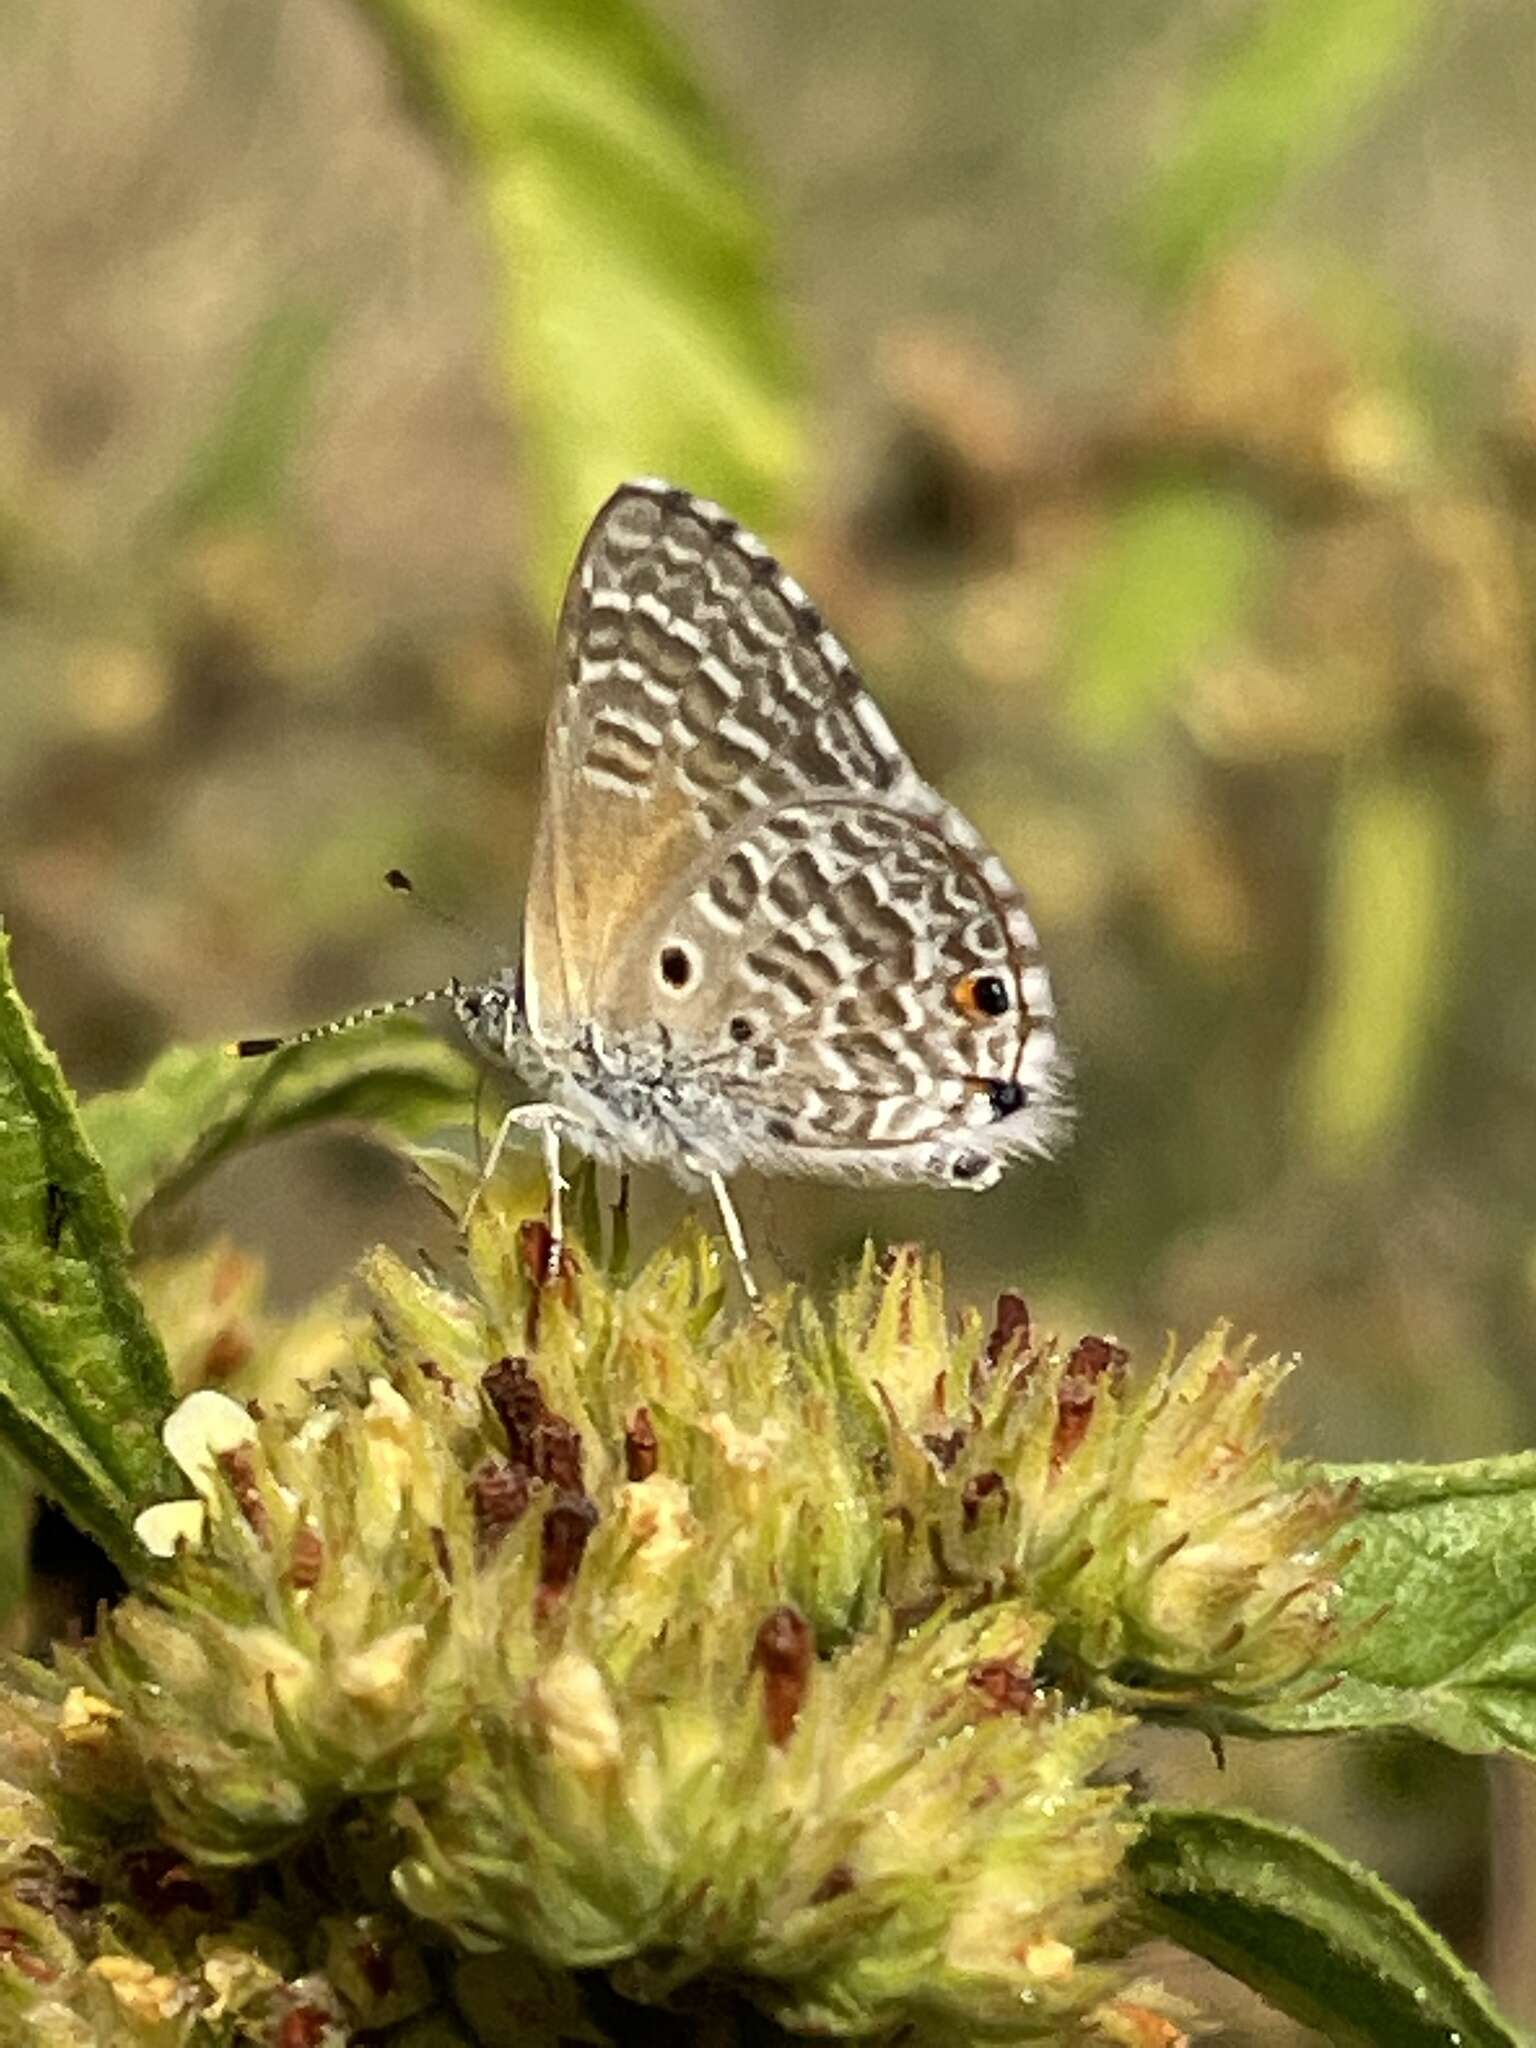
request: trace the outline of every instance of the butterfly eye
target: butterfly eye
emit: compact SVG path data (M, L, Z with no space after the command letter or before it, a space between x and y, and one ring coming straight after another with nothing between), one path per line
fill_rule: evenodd
M694 980L698 965L697 956L692 948L674 943L663 946L658 959L658 970L662 981L671 990L678 992L686 990Z
M970 1017L998 1017L1007 1013L1012 1005L1008 985L1002 977L993 973L969 973L959 977L950 987L951 999L957 1008Z

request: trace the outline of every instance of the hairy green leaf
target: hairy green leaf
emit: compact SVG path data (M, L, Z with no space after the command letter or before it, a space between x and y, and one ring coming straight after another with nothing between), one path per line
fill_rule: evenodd
M554 588L595 508L625 475L656 473L721 498L743 517L770 522L797 453L791 353L769 283L766 235L708 108L681 58L634 0L594 0L575 8L556 0L359 0L364 15L383 33L421 110L455 145L476 187L500 262L504 362L540 501L536 555L545 589Z
M1360 1513L1351 1528L1361 1547L1344 1574L1343 1634L1329 1685L1326 1673L1291 1696L1249 1713L1247 1721L1272 1733L1405 1728L1473 1753L1510 1750L1536 1759L1536 1452L1441 1466L1393 1465L1329 1468L1328 1478L1360 1487Z
M132 1517L140 1507L182 1485L160 1443L158 1429L173 1400L164 1354L129 1281L125 1224L55 1061L11 981L8 937L0 930L0 1439L29 1463L48 1492L123 1563L133 1562Z
M1356 131L1364 113L1402 77L1419 54L1436 15L1424 0L1273 0L1247 17L1235 43L1219 57L1190 111L1167 167L1137 214L1134 239L1137 267L1166 291L1182 291L1264 217L1290 183L1320 165Z
M227 1047L177 1048L161 1056L134 1087L98 1096L84 1107L85 1124L130 1215L137 1215L152 1201L173 1199L236 1149L300 1128L321 1123L350 1123L389 1140L412 1140L468 1118L475 1079L469 1061L433 1038L415 1018L397 1017L255 1059L238 1060Z
M1218 1965L1342 2048L1519 2048L1521 2037L1496 2011L1485 1988L1402 1898L1375 1876L1304 1833L1238 1813L1179 1806L1152 1806L1128 1863L1152 1929Z

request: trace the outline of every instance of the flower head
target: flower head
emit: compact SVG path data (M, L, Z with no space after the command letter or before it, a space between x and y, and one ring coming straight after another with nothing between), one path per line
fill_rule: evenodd
M953 1325L934 1268L909 1251L867 1262L826 1323L800 1302L729 1327L714 1247L684 1239L622 1285L571 1251L550 1285L543 1226L500 1213L493 1191L472 1226L469 1289L375 1253L365 1268L373 1316L346 1360L309 1389L255 1405L201 1389L165 1426L190 1494L140 1518L166 1557L87 1649L0 1695L0 1796L10 1781L16 1854L0 1871L17 1945L0 1975L32 2013L51 2003L105 2039L343 2039L434 2011L438 1983L417 1942L494 1959L497 1983L572 2038L584 2038L579 1974L598 1968L631 2000L749 1999L789 2033L929 2041L1180 2041L1180 2017L1145 1986L1127 1987L1120 1956L1135 1938L1122 1869L1137 1809L1115 1759L1131 1708L1242 1704L1310 1662L1328 1639L1344 1497L1284 1465L1263 1424L1280 1372L1214 1336L1141 1382L1112 1339L1039 1343L1016 1296ZM25 1856L46 1855L111 1901L111 1912L27 1920ZM234 1918L235 1886L263 1904L252 1927ZM308 1870L324 1872L307 1911L291 1910ZM474 2007L469 1963L457 2011Z

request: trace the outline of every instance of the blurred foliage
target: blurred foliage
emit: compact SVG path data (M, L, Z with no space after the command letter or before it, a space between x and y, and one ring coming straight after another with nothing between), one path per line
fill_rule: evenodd
M1290 184L1344 144L1380 98L1418 58L1434 17L1426 0L1275 0L1247 13L1187 110L1174 149L1137 210L1136 257L1148 277L1166 292L1183 292L1262 222Z
M1046 939L1077 1061L1082 1124L1072 1155L978 1204L905 1192L745 1190L750 1220L794 1273L821 1270L873 1232L939 1242L961 1289L978 1289L1008 1246L1048 1326L1086 1328L1113 1301L1138 1341L1229 1313L1310 1357L1308 1439L1336 1457L1469 1456L1529 1441L1536 1282L1532 1120L1536 275L1528 259L1536 22L1513 0L1447 17L1408 0L1001 10L969 20L873 0L838 10L443 5L250 9L239 0L75 1L0 14L0 889L47 1030L85 1083L121 1087L169 1043L208 1043L474 971L512 950L550 686L547 594L576 530L622 469L664 468L761 522L852 649L924 770L973 815L1022 877ZM421 1232L420 1208L359 1152L309 1141L307 1201L268 1192L259 1161L199 1183L188 1231L238 1215L270 1248L280 1298L327 1284L368 1234ZM1478 1802L1450 1800L1415 1880L1444 1912L1471 1910ZM375 877L395 861L495 936L482 943L402 917ZM791 327L816 370L814 507L786 516L801 458ZM1387 1810L1377 1782L1343 1780L1340 1809ZM772 286L767 217L781 230L783 286ZM1508 2002L1536 2016L1536 1976Z
M316 382L331 340L332 323L314 308L281 304L257 326L249 341L222 412L213 416L201 445L190 451L161 508L164 536L171 538L211 528L262 523L284 513L283 495L294 455L301 442Z
M539 504L534 554L541 594L552 600L593 510L624 475L680 476L755 520L774 516L796 455L790 352L778 302L768 289L766 235L711 108L659 27L631 0L597 0L578 9L547 0L359 0L384 33L424 113L445 128L466 168L498 250L505 368Z
M1449 943L1454 823L1434 791L1387 772L1342 790L1335 809L1322 908L1321 998L1311 1047L1303 1051L1297 1090L1308 1138L1322 1165L1349 1169L1390 1142L1411 1118L1446 982L1455 970L1454 941Z
M85 1108L85 1126L130 1217L137 1217L152 1201L174 1202L234 1150L320 1122L341 1123L402 1138L426 1136L449 1124L469 1122L475 1083L468 1060L428 1036L416 1018L398 1017L355 1028L344 1035L280 1048L260 1060L238 1061L229 1046L177 1048L163 1056L132 1089L99 1095Z
M1238 493L1180 483L1139 494L1113 516L1111 526L1072 600L1063 654L1063 696L1073 704L1084 745L1127 749L1143 741L1191 669L1222 647L1250 610L1271 562L1271 525L1262 508Z

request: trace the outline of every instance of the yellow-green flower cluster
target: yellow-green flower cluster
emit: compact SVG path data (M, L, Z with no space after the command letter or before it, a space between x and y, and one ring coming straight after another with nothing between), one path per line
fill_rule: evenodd
M478 1722L468 1751L443 1789L409 1816L412 1847L396 1878L404 1902L473 1948L520 1946L560 1966L608 1965L621 1992L653 2002L704 1974L726 1972L793 2031L868 2034L928 2022L938 2039L1047 2037L1111 1988L1103 1970L1083 1963L1104 1928L1130 1826L1122 1785L1085 1782L1105 1761L1120 1724L1104 1710L1057 1711L1029 1683L1039 1632L1013 1611L929 1623L899 1639L889 1624L858 1645L819 1663L793 1609L765 1616L699 1614L683 1601L653 1653L618 1672L608 1663L601 1601L577 1598L557 1651Z
M278 2048L342 2048L359 2027L393 2025L429 2011L434 1993L419 1949L400 1915L345 1908L328 1876L319 1888L290 1872L286 1913L273 1889L183 1855L156 1832L149 1790L119 1710L84 1681L93 1675L85 1659L60 1653L60 1670L17 1664L0 1688L0 2042L19 2048L201 2048L271 2042ZM469 2047L471 2036L439 2032L440 2048Z
M500 1213L493 1197L476 1214L467 1289L378 1253L369 1262L370 1332L320 1384L265 1409L210 1389L189 1395L165 1430L188 1494L141 1517L142 1538L165 1559L88 1647L0 1696L0 1814L14 1848L0 1867L0 2040L26 2043L345 2042L355 2031L418 2022L442 2044L541 2035L605 2039L569 1973L604 1969L612 1998L691 2012L710 1999L747 2000L784 2033L934 2042L1180 2040L1178 2024L1124 1989L1123 1859L1137 1819L1114 1758L1128 1703L1240 1703L1315 1659L1332 1623L1328 1547L1347 1505L1281 1466L1259 1425L1278 1373L1208 1342L1137 1391L1114 1344L1033 1345L1021 1303L950 1327L935 1273L907 1251L866 1267L825 1324L801 1302L728 1326L716 1247L690 1238L623 1284L571 1253L549 1282L543 1228Z
M1147 1709L1182 1705L1242 1708L1318 1666L1335 1634L1336 1576L1347 1553L1337 1540L1353 1506L1349 1489L1315 1482L1284 1461L1269 1428L1268 1409L1290 1366L1274 1358L1257 1363L1219 1327L1184 1355L1171 1348L1155 1372L1138 1381L1114 1340L1090 1335L1069 1346L1033 1342L1023 1303L1004 1295L990 1330L974 1315L950 1338L938 1274L909 1249L866 1267L842 1303L838 1344L859 1382L877 1390L886 1426L884 1592L896 1605L915 1604L961 1587L1022 1596L1051 1617L1050 1664L1094 1694Z
M405 1368L393 1378L363 1368L325 1383L304 1413L256 1419L224 1394L192 1394L167 1424L167 1443L202 1497L147 1511L139 1526L156 1543L169 1525L182 1547L150 1595L123 1603L102 1636L94 1665L148 1783L168 1837L201 1860L246 1862L281 1849L346 1799L391 1793L433 1776L453 1747L466 1702L462 1674L466 1638L451 1597L455 1565L469 1572L474 1534L454 1445L472 1427L473 1395Z

